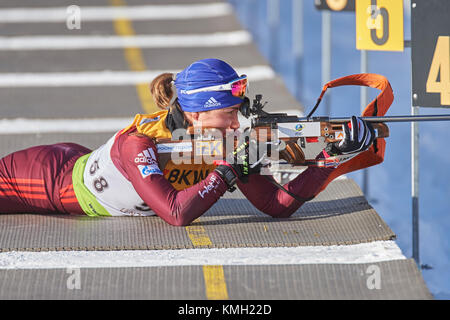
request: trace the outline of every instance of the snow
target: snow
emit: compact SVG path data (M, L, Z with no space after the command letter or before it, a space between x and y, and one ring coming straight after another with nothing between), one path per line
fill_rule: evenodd
M374 263L378 262L405 259L400 249L394 241L378 241L353 245L333 246L270 247L258 248L183 249L175 250L145 250L111 251L66 251L32 252L19 252L15 251L0 253L0 269L43 269L66 268L102 268L175 266L198 265L274 265L297 264L351 264Z

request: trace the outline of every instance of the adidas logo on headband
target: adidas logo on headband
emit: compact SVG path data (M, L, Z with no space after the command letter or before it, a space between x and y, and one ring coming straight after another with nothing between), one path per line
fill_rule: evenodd
M203 107L205 108L209 108L214 107L221 106L221 103L217 101L214 97L211 97L204 105Z

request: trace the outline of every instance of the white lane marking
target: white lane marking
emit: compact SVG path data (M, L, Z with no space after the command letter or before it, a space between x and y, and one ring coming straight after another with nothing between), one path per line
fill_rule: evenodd
M0 119L0 135L19 134L61 133L63 132L76 133L100 133L115 132L124 128L131 124L135 117L117 117L115 118L53 118L49 119L29 118L8 118ZM241 116L240 116L238 121L248 120Z
M82 36L29 36L7 37L0 37L0 51L23 50L70 50L93 49L107 49L132 47L147 48L175 48L198 47L215 47L244 45L250 43L252 39L250 34L246 31L242 30L236 31L201 34L167 34L147 35L125 36L98 36L94 35Z
M112 133L122 129L132 123L135 117L117 117L115 118L53 118L49 119L27 118L8 118L0 119L0 135L21 134L61 133L63 132L74 133ZM242 127L250 126L250 122L246 126L245 123L249 120L241 116L238 117ZM283 112L283 108L279 111Z
M147 5L135 6L113 7L85 6L80 6L80 11L81 21L108 21L123 18L130 20L181 20L218 17L232 14L232 8L230 4L224 3L211 3L207 4L169 5ZM51 7L47 8L12 8L0 9L0 19L1 23L12 23L65 22L70 13L66 12L68 7Z
M20 118L16 119L0 119L0 135L23 134L56 133L68 132L73 133L91 133L110 132L112 133L122 129L132 123L133 118L102 118L80 119L27 119Z
M79 267L84 268L141 267L174 266L195 265L266 265L297 264L353 264L372 263L402 259L406 259L394 241L378 241L374 242L353 245L333 246L315 246L255 248L192 249L165 250L95 251L79 251L29 252L6 252L0 253L0 269L50 269Z
M162 73L167 72L176 73L181 70L154 70L141 72L127 71L107 71L87 72L33 73L0 73L0 87L66 87L71 86L75 87L94 86L113 86L134 85L142 83L150 83L152 79ZM275 72L269 66L263 65L258 65L249 67L235 68L239 74L247 74L250 81L255 81L268 80L275 77Z

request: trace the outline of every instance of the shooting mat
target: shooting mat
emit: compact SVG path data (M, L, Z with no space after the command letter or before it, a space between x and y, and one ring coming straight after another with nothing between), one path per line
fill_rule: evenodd
M288 219L275 219L265 215L253 207L240 192L228 193L200 218L195 221L188 227L172 227L158 217L98 217L58 215L7 214L0 214L0 251L99 250L170 249L207 247L214 248L245 247L271 247L354 244L379 240L391 240L395 238L395 234L368 203L356 183L350 179L335 180L315 199L305 204ZM194 245L192 238L197 232L204 233L211 239L207 243Z

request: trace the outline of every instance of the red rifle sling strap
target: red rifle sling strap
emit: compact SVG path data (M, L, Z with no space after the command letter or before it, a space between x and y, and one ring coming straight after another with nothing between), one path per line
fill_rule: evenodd
M348 85L366 86L378 89L381 91L376 98L367 105L361 116L384 116L392 104L394 97L390 83L384 76L376 74L366 73L346 76L329 82L324 85L320 98L322 97L326 90L330 88ZM383 162L386 144L385 139L379 137L369 149L350 160L340 165L336 168L323 186L322 191L334 179L340 175L372 166Z

